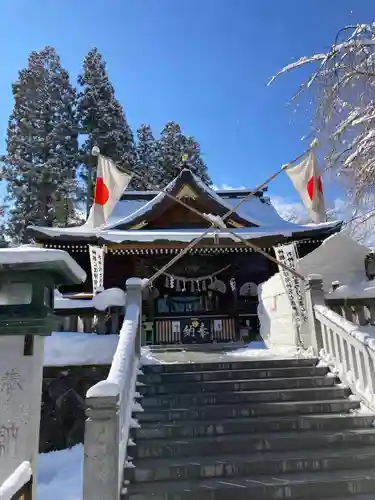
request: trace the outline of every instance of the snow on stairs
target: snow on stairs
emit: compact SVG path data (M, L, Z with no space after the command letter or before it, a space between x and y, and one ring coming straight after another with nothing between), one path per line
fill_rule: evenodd
M268 360L159 365L145 366L138 380L143 384L138 387L144 412L135 414L141 426L131 431L136 445L129 450L135 467L125 469L126 498L132 500L227 500L235 496L237 500L306 499L337 500L347 498L358 500L374 499L375 490L375 429L371 426L375 416L351 412L359 407L359 402L349 398L349 391L338 383L325 367L317 367L317 360L306 359Z

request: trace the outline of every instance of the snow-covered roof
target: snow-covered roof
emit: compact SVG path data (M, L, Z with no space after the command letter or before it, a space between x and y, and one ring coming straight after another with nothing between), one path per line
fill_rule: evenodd
M32 268L42 270L48 270L59 276L59 280L57 284L80 284L86 280L86 273L66 251L54 249L47 249L29 245L25 245L15 248L0 248L0 269L9 269L16 268L19 270Z
M200 198L200 204L211 208L207 212L211 217L222 216L230 210L235 209L232 217L236 221L231 225L246 226L236 230L242 236L247 239L278 235L291 236L297 233L311 232L312 234L318 230L339 227L340 222L334 222L316 225L301 226L285 220L281 217L271 203L269 199L264 197L262 190L246 198L252 192L248 190L228 190L214 191L188 169L183 169L179 175L162 192L152 191L139 192L125 191L105 224L100 227L93 228L91 217L83 226L70 228L29 227L29 231L35 237L42 237L64 239L83 239L93 241L100 239L104 241L120 243L127 241L140 242L171 241L190 242L205 229L187 230L182 229L138 230L131 229L148 219L154 210L158 210L160 215L173 202L166 192L176 197L187 184ZM228 229L221 234L223 238L235 239L232 230ZM210 231L206 236L207 240L214 237L214 232ZM242 199L240 206L236 208ZM202 228L204 223L202 218Z
M146 217L161 203L169 196L165 192L151 191L147 191L137 192L131 191L125 192L107 221L100 229L108 230L131 223L141 216ZM281 218L271 203L268 198L263 198L261 193L258 192L241 203L240 207L235 212L250 225L265 226L294 225ZM188 181L190 185L195 186L227 211L236 207L251 191L249 190L234 190L236 191L225 190L215 191L205 184L200 178L193 174L190 170L184 169L178 177L171 182L164 190L171 193L179 184ZM91 227L88 223L81 227Z
M166 241L167 242L182 242L186 243L194 240L197 236L206 231L205 228L198 229L176 230L138 230L94 229L82 228L82 232L76 230L73 235L69 229L44 227L37 227L38 232L44 234L49 237L75 236L77 238L85 238L100 239L106 242L116 243L131 242L141 242L145 243ZM219 232L220 238L234 241L238 240L235 235L237 233L243 238L247 240L272 236L278 236L289 237L299 235L303 236L303 233L313 233L317 229L333 229L340 223L336 222L330 222L314 225L302 226L290 223L286 225L279 226L242 228L233 229L229 228L218 230L210 230L204 237L205 240L215 239L215 235Z

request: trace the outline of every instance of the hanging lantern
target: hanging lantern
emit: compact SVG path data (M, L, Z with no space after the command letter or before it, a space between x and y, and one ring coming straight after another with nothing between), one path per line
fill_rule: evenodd
M176 282L176 291L179 292L181 291L181 284L180 280L177 279Z
M200 291L200 283L198 279L196 282L196 290L199 291Z
M165 281L165 288L169 288L169 280L168 276L166 276Z
M232 291L234 292L236 289L236 281L234 277L230 279L229 284L231 288Z
M175 284L175 280L173 276L171 276L170 279L170 288L173 289Z

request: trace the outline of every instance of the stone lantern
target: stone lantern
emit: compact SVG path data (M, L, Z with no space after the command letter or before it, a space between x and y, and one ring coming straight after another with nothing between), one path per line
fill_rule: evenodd
M39 441L39 431L44 348L44 337L52 332L56 323L53 311L54 289L56 285L78 284L86 280L86 272L63 250L45 249L26 245L18 248L0 249L0 487L22 464L29 463L32 474L30 484L36 484L35 478Z

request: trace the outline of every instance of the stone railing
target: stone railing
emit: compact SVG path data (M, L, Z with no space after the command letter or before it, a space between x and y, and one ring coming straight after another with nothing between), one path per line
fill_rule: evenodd
M84 443L84 475L83 500L118 500L121 495L124 465L126 461L132 410L136 389L136 380L142 342L141 313L143 280L136 278L129 278L126 283L126 300L124 321L120 332L118 346L107 379L95 384L87 393L86 400L87 404Z
M19 465L13 473L8 477L0 487L0 500L33 500L32 487L32 471L31 466L29 462L25 461Z
M314 353L319 355L351 390L364 401L367 406L375 410L375 326L364 326L353 321L349 321L326 304L326 300L323 290L323 282L321 276L309 276L307 290L307 306L312 345Z
M336 282L332 284L333 292L330 294L326 295L326 302L330 307L330 308L349 321L358 325L364 326L367 325L375 325L375 295L373 296L367 293L355 293L351 294L349 289L345 294L345 287L340 287L340 283ZM342 289L344 289L342 293L338 293Z

